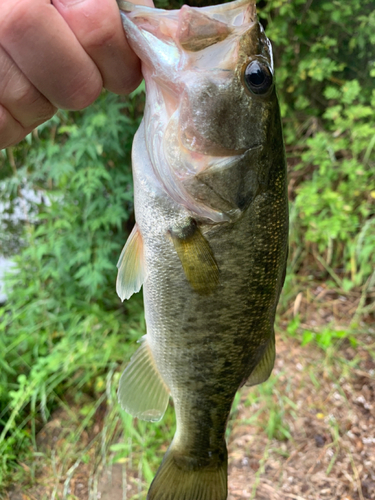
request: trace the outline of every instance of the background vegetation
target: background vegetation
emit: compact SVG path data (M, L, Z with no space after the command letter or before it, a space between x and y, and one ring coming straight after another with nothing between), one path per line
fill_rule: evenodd
M130 153L132 138L140 122L144 95L142 87L125 99L104 92L94 105L80 113L60 112L19 145L2 152L0 159L0 197L4 207L0 230L1 253L14 255L17 267L7 280L8 302L0 308L0 491L11 483L35 480L36 465L32 465L39 452L35 437L56 408L79 408L79 415L71 415L72 442L79 439L83 430L102 404L113 420L105 420L102 453L105 461L109 447L115 460L122 460L133 447L147 451L138 457L140 471L150 480L155 459L153 451L169 430L173 417L147 431L143 423L135 423L115 405L114 391L122 366L128 359L144 329L140 296L125 306L120 304L115 292L116 262L133 222ZM374 313L375 265L375 89L375 12L372 0L315 0L268 0L259 4L259 14L274 47L278 88L284 124L285 141L290 169L291 247L288 278L281 305L281 312L300 290L322 283L344 295L356 292L361 298L345 329L328 328L323 332L303 332L303 343L316 341L323 349L346 336L355 344L362 317ZM287 330L293 335L302 333L297 317ZM23 222L19 226L7 215L22 210ZM127 440L112 446L112 440L124 428ZM72 461L73 453L65 465L68 469L75 460L86 461L84 454ZM26 203L28 190L38 192L38 197ZM158 6L169 7L168 1L160 2Z

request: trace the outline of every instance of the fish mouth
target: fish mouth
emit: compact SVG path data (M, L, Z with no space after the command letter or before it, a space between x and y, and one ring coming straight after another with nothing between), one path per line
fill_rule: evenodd
M262 143L256 143L248 147L236 149L232 149L219 146L220 147L205 148L201 150L192 149L187 147L187 148L191 153L196 154L202 155L206 157L219 158L225 159L226 158L231 158L233 159L244 156L249 152L253 150L258 149L262 147Z
M194 154L198 154L206 156L217 157L230 157L241 156L253 149L261 146L261 144L257 143L248 147L238 148L229 148L222 145L213 142L203 138L196 135L190 137L184 134L181 134L180 139L181 143L185 149Z
M221 155L208 155L212 159L208 163L205 170L211 170L231 168L235 164L247 155L247 154L260 149L264 146L260 143L256 143L250 147L235 151L236 150L231 150L231 154Z
M184 167L178 174L181 180L189 177L192 175L198 175L204 172L230 169L249 154L263 148L263 143L255 143L249 147L237 150L222 149L219 154L216 150L215 154L205 152L192 151L186 150L187 156L184 157Z
M232 149L222 148L218 154L211 154L211 156L216 157L236 157L243 156L250 151L260 148L263 144L255 144L249 147L238 149Z
M178 173L175 169L175 172L180 181L184 181L189 178L199 175L205 172L213 172L223 170L227 170L232 168L244 159L247 155L262 149L264 144L260 143L256 143L249 147L237 151L231 150L231 154L215 155L200 153L193 151L188 152L188 156L184 156L183 167Z

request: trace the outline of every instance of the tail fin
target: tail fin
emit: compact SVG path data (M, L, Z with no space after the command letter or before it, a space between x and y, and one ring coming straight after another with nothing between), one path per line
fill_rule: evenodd
M227 500L227 453L225 447L225 455L222 461L214 467L193 468L184 463L184 459L180 453L176 453L171 446L168 450L158 471L151 485L146 500Z

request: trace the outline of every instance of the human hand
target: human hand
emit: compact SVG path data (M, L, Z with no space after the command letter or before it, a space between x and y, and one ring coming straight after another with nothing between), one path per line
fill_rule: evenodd
M58 108L78 110L90 105L99 95L103 86L110 91L120 94L126 94L135 89L141 80L140 62L127 43L124 33L116 0L1 0L0 25L0 149L17 143L37 126L53 116ZM136 0L133 2L152 6L152 0Z

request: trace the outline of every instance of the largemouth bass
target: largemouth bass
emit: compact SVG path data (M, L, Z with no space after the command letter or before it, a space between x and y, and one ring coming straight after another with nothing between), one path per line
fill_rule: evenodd
M121 377L119 389L119 401L125 410L138 418L157 421L163 416L171 394L174 403L177 425L175 436L151 485L147 499L152 500L225 500L227 496L227 452L225 438L226 425L236 391L245 384L254 385L267 380L273 368L275 356L274 320L276 307L284 280L287 254L288 214L285 158L278 101L275 89L271 46L256 16L255 3L245 0L204 8L183 7L172 11L136 6L119 0L124 27L129 43L141 60L146 86L146 102L144 118L134 139L132 155L136 224L121 254L118 265L117 292L123 301L143 286L147 334Z

